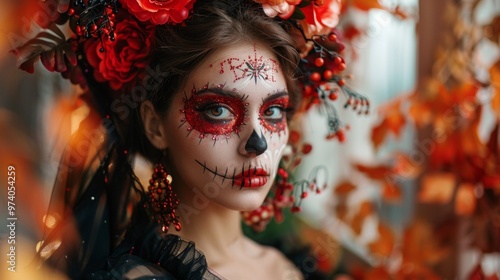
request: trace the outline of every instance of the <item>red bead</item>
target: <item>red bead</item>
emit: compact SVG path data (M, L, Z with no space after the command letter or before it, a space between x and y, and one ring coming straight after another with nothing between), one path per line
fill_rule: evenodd
M319 57L315 59L315 65L318 67L320 67L324 65L324 59L320 57Z
M336 136L338 137L339 141L340 142L344 142L345 140L345 134L343 130L340 130L336 132Z
M330 93L328 97L329 97L329 99L333 101L337 99L338 98L338 94L337 92L334 92Z
M337 66L338 65L342 63L343 63L343 59L339 56L337 56L334 58L334 62Z
M177 231L179 231L183 228L182 227L180 223L176 224L174 226Z
M301 208L298 206L293 206L291 209L291 211L292 213L296 213L301 211Z
M69 16L73 16L75 12L76 11L72 8L69 8L67 13L68 13Z
M328 38L330 41L335 42L337 41L337 35L333 33L329 34Z
M330 80L333 76L333 72L330 70L326 70L323 72L323 76L325 80Z
M308 193L307 192L303 192L301 195L302 200L303 199L307 197Z
M305 154L309 154L312 150L312 145L307 143L302 147L302 153Z
M307 86L304 87L304 93L307 95L311 95L313 93L313 89L312 86L307 85Z
M315 82L317 82L321 81L321 76L318 72L314 72L310 75L310 79Z
M336 83L340 86L344 86L345 84L345 80L344 79L341 79Z

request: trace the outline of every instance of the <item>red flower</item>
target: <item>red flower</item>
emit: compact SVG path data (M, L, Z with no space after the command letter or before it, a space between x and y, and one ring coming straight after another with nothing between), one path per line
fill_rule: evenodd
M189 13L192 8L195 1L193 0L119 0L126 9L138 19L142 21L150 20L153 24L158 25L168 23L180 23L188 17Z
M324 0L323 4L317 5L312 3L305 7L301 8L306 18L305 20L308 26L305 27L307 33L317 34L328 34L338 23L342 5L341 0Z
M262 4L265 14L269 16L269 17L273 17L278 16L284 19L288 19L293 13L295 9L295 6L299 4L302 0L254 0L254 1Z
M135 81L136 78L141 76L148 62L150 47L154 38L154 26L150 25L145 27L134 19L130 18L126 18L117 23L115 27L115 41L108 40L90 39L85 42L84 49L88 62L94 69L94 77L99 82L103 82L108 81L112 89L116 90L120 89L124 85Z

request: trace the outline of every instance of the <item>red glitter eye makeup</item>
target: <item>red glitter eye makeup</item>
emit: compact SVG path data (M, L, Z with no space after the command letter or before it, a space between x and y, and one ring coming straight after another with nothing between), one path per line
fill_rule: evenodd
M190 98L184 97L184 109L180 111L185 114L185 118L181 120L182 124L186 123L189 125L187 129L190 134L194 130L200 133L200 140L211 134L213 140L217 140L221 135L228 139L233 131L237 135L240 131L240 126L244 124L247 103L244 102L245 96L237 96L232 93L225 92L222 87L212 88L204 87L202 91L193 90L193 94Z
M287 125L286 116L286 112L288 111L289 99L288 95L281 95L264 101L260 109L259 115L261 124L264 128L272 133L280 133L286 129Z

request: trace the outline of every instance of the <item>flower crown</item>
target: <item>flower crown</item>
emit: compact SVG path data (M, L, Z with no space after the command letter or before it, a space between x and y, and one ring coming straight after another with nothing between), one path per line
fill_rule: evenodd
M18 59L18 67L30 73L34 72L34 63L40 59L46 70L59 72L74 84L78 84L85 89L87 86L85 76L91 71L95 81L109 85L110 89L119 93L126 93L146 75L151 45L154 39L155 26L165 24L181 25L191 14L195 0L152 1L148 0L76 0L72 1L48 0L45 9L50 19L36 23L45 29L35 37L13 50ZM301 75L299 81L302 92L303 101L297 112L307 111L313 107L320 107L326 112L328 131L326 139L336 138L341 142L345 140L344 126L338 117L333 102L337 100L340 92L346 95L344 108L350 107L360 113L367 113L369 108L369 100L345 87L346 76L342 74L347 65L341 54L345 46L340 41L339 35L334 28L338 23L342 0L254 0L262 5L263 11L269 16L291 21L297 27L296 46L301 52L299 67ZM68 22L73 34L68 40L59 26Z

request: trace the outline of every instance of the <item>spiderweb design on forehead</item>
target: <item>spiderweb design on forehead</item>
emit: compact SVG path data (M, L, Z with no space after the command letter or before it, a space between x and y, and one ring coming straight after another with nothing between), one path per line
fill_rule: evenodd
M220 62L220 74L224 74L226 69L233 73L234 77L233 84L243 79L247 83L252 80L256 85L259 80L266 82L276 82L275 74L278 74L278 64L276 60L271 58L264 58L264 56L257 53L256 45L254 43L254 53L247 56L242 62L240 58L231 57Z

